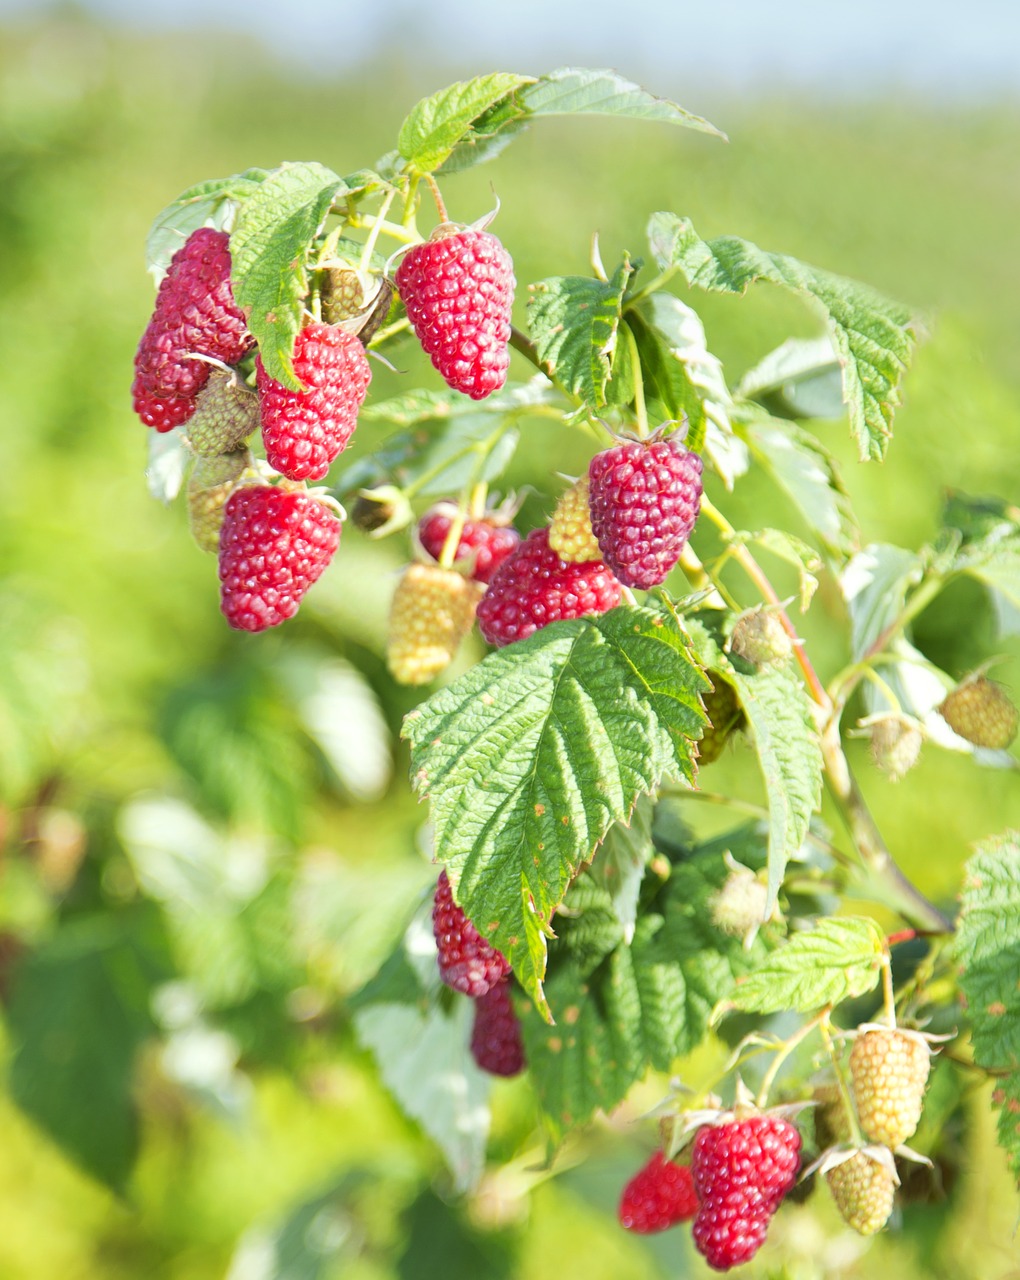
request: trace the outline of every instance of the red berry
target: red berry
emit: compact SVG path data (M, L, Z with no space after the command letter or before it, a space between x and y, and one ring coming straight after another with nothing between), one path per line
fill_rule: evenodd
M503 1077L510 1077L519 1073L526 1065L519 1023L510 996L510 981L504 978L475 1001L475 1016L471 1039L471 1051L477 1065L488 1073Z
M454 559L459 562L474 557L474 566L471 576L474 581L488 584L497 569L519 545L520 533L511 526L496 524L486 520L465 520ZM457 510L452 504L442 503L428 510L418 524L418 537L424 549L438 561Z
M219 543L219 574L221 582L221 608L229 623L236 628L256 632L277 625L294 615L304 594L327 567L340 542L341 522L326 505L307 494L268 485L254 485L235 490L226 505Z
M800 1162L801 1137L794 1125L776 1115L762 1114L699 1129L691 1156L694 1185L701 1204L693 1225L694 1244L712 1267L721 1271L750 1260L764 1242L771 1217L795 1182Z
M230 366L237 363L253 343L244 318L234 301L230 279L231 265L228 233L203 226L192 233L173 257L158 292L154 312L140 342L135 359L136 374L133 389L135 408L145 423L164 431L185 420L193 410L195 397L209 379L211 365L193 356L210 357Z
M372 373L362 345L356 336L333 326L313 322L296 335L292 369L308 390L298 392L285 387L266 373L260 357L256 362L263 439L269 464L292 480L318 480L325 476L331 463L346 446L356 426L357 415L367 393Z
M691 1168L668 1159L662 1151L656 1151L645 1165L627 1184L622 1193L617 1216L623 1227L636 1233L647 1234L662 1231L694 1216L699 1208Z
M702 491L702 459L675 441L659 441L650 445L637 442L621 444L594 456L589 465L590 492L589 497L592 528L607 565L624 585L646 589L661 583L676 564L698 517Z
M548 546L549 529L543 527L533 531L498 569L477 609L477 617L482 634L488 642L500 647L525 638L553 622L606 612L621 603L620 585L602 561L565 563Z
M438 949L438 965L441 979L453 989L474 998L483 996L509 974L510 966L505 957L482 937L460 907L454 902L448 877L445 868L440 874L435 891L433 911L433 927Z
M504 386L509 362L510 319L515 285L512 260L496 236L488 232L467 228L413 247L404 256L395 275L396 285L417 338L449 386L479 400Z

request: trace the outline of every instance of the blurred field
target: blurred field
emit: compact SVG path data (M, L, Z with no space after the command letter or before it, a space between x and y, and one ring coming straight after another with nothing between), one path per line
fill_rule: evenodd
M218 614L215 564L191 545L180 506L165 511L144 491L145 434L130 411L131 357L153 301L142 250L152 215L192 182L286 159L317 159L346 174L390 148L406 108L450 77L374 68L345 85L285 83L242 41L198 49L187 41L126 40L74 19L0 31L0 425L0 832L9 840L0 882L1 936L33 946L101 912L125 921L149 910L123 846L123 806L141 796L190 804L215 828L259 845L267 871L243 945L257 977L215 975L228 934L182 939L160 920L150 926L154 970L170 974L169 953L211 966L203 1003L231 1033L233 1049L211 1040L190 1088L147 1057L137 1090L142 1116L140 1164L120 1199L80 1174L9 1102L0 1107L0 1275L6 1280L211 1280L225 1275L239 1237L361 1165L369 1174L351 1194L369 1245L341 1274L363 1280L469 1274L501 1280L551 1269L601 1280L702 1274L676 1241L648 1247L623 1236L605 1210L640 1152L630 1135L596 1152L592 1167L543 1184L524 1223L512 1202L470 1219L443 1203L439 1158L390 1102L335 1004L371 973L431 872L414 839L422 814L408 796L396 730L416 696L394 691L381 662L384 613L404 543L370 544L348 529L342 560L282 637L231 635ZM703 235L733 233L867 282L915 305L928 321L886 467L858 466L844 423L821 426L840 459L868 539L915 547L933 535L946 488L1020 498L1020 174L1014 157L1020 106L1013 102L955 113L896 99L840 109L778 97L714 112L731 143L631 123L543 121L497 161L445 184L452 216L470 221L502 199L498 228L523 282L586 269L590 232L598 231L606 265L625 248L642 255L647 215L660 208L689 215ZM950 901L970 842L1018 821L1018 781L932 750L896 790L870 772L860 751L862 782L895 853L931 896ZM1016 1205L980 1097L953 1198L856 1262L846 1248L829 1275L1006 1276ZM786 336L815 333L814 319L793 300L764 290L743 299L694 298L731 381ZM294 712L296 693L328 673L353 727L369 724L378 756L375 772L339 767ZM974 601L952 594L921 620L919 632L947 669L960 674L989 652L991 629L960 637ZM583 444L532 420L511 481L547 486L550 469L576 473ZM502 1093L493 1151L507 1160L528 1143L532 1117L525 1087ZM805 627L827 673L843 662L835 594L825 583ZM766 486L752 480L721 501L739 528L787 522ZM788 1225L791 1277L818 1246L805 1210ZM406 377L375 367L374 396L432 380L408 348ZM1020 652L1014 642L996 675L1020 691ZM263 1276L253 1244L230 1280ZM550 506L540 492L524 510L535 523ZM684 102L681 83L646 86ZM96 1013L96 1040L114 1034ZM293 1269L294 1280L334 1272Z

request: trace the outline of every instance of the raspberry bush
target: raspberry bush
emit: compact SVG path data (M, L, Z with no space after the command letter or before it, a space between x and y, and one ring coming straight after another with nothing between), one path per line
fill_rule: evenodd
M922 752L965 752L987 768L1014 769L1018 717L1008 688L986 675L993 652L972 672L946 672L922 647L914 623L946 590L966 581L988 594L1003 638L1020 631L1020 512L1010 501L950 494L932 545L912 550L865 540L827 442L828 420L846 419L861 462L884 461L922 325L911 309L851 280L729 234L704 239L683 212L648 211L647 240L607 268L596 240L589 272L518 283L497 215L457 205L457 173L496 156L528 124L546 115L615 115L718 134L709 123L609 72L563 69L538 78L498 73L448 87L411 109L389 154L346 178L313 161L200 182L161 211L148 244L159 290L134 363L133 403L151 442L150 486L164 501L186 492L195 542L217 554L225 623L251 633L280 627L272 654L287 653L292 619L324 574L346 592L343 521L402 546L385 660L396 684L434 687L403 719L413 789L428 805L427 847L440 868L392 954L343 1011L398 1101L443 1152L453 1194L482 1196L491 1110L505 1088L530 1091L554 1173L566 1140L596 1125L621 1142L622 1117L654 1112L637 1130L657 1154L617 1195L621 1225L641 1235L674 1226L677 1254L698 1250L717 1271L750 1264L777 1273L791 1244L782 1222L824 1180L844 1220L863 1236L898 1228L938 1182L907 1198L916 1170L952 1160L944 1124L926 1122L926 1098L936 1095L941 1118L961 1113L970 1081L991 1081L1000 1142L1020 1178L1020 889L1020 833L1006 832L975 850L957 905L929 902L905 875L863 796L857 770L875 769L876 786L904 779ZM726 375L695 306L701 293L739 296L764 282L810 304L820 335L783 341L738 379ZM517 469L516 445L532 429L582 440L587 466L580 478ZM386 399L370 388L373 364L405 369L421 351L434 368L426 385ZM788 505L788 529L735 520L741 492L773 487ZM266 926L258 947L264 983L286 941ZM549 1176L532 1160L524 1184Z

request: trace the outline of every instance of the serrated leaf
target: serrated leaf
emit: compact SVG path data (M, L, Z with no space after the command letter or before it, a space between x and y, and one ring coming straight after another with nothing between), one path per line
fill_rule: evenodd
M853 281L810 266L788 256L764 251L750 242L729 236L703 242L689 220L670 213L655 213L648 227L652 250L661 268L677 267L690 286L716 292L741 294L755 281L766 280L815 299L824 310L829 331L843 365L843 394L861 460L882 459L891 436L894 411L901 401L900 382L911 357L915 339L915 323L909 309Z
M469 1046L474 1010L472 1001L451 995L439 982L429 904L414 918L401 947L383 969L353 1001L353 1022L359 1041L375 1055L382 1078L404 1111L434 1140L444 1155L458 1191L470 1191L482 1176L489 1125L490 1077L475 1065Z
M880 980L884 938L876 923L866 917L842 917L822 920L813 929L795 934L748 975L739 980L733 993L726 1002L727 1006L747 1012L767 1013L785 1011L809 1012L862 995L874 989Z
M954 566L956 570L975 578L987 588L995 607L999 624L998 629L1000 636L1020 634L1020 534L1002 537L998 532L993 532L980 542L971 544L961 549Z
M564 67L541 77L517 95L518 100L530 115L594 114L657 121L689 128L725 139L726 135L702 118L691 113L672 101L654 96L611 70Z
M166 504L172 502L180 492L191 454L186 444L186 433L183 426L179 426L166 433L151 432L148 441L148 463L145 474L148 491L153 498Z
M959 532L964 546L980 543L997 542L1010 539L1020 532L1020 506L999 497L974 497L958 491L951 491L947 493L942 513L943 528L954 529Z
M654 804L650 796L641 796L628 822L618 821L611 826L593 861L589 874L594 883L607 892L614 915L624 930L624 941L631 942L636 921L639 894L645 870L655 851L652 841L652 827Z
M735 394L740 397L757 401L776 416L787 418L837 419L844 415L841 363L828 337L810 339L789 339L767 355L742 377Z
M11 1097L82 1169L122 1193L138 1150L138 1116L133 1090L134 1063L144 1041L154 1030L148 1004L155 983L168 977L167 965L141 927L141 917L80 918L34 948L19 968L7 1017L15 1048L10 1070Z
M634 327L650 396L656 397L669 417L679 420L685 414L689 420L688 446L696 452L706 452L729 489L735 478L747 470L747 452L743 442L734 436L731 421L732 401L719 359L708 351L704 327L696 312L671 294L654 293L626 314Z
M303 324L303 301L309 290L306 257L310 245L323 224L334 200L346 189L340 176L316 162L286 163L269 175L238 211L230 241L233 291L238 305L248 310L248 327L259 343L259 353L268 374L292 390L304 389L292 370L293 339Z
M472 123L513 91L530 82L531 77L499 72L456 83L420 101L403 121L398 134L398 149L411 171L420 174L431 173L441 165L470 130Z
M999 1143L1006 1153L1009 1166L1020 1187L1020 1072L1014 1072L997 1086L993 1094L993 1104L1000 1110L997 1130Z
M158 284L168 268L171 258L194 230L207 225L220 229L230 230L238 207L254 193L269 174L265 170L253 168L237 175L202 182L187 189L159 213L153 223L146 241L146 261L148 269Z
M760 415L741 413L741 429L757 462L788 495L820 542L830 552L841 557L851 555L859 547L859 531L857 521L835 459L813 435L799 427Z
M852 558L844 569L839 583L851 618L852 659L859 660L901 615L909 589L921 582L924 566L916 553L887 544L870 544Z
M955 954L961 968L960 984L967 1001L975 1059L984 1068L1020 1070L1020 988L1016 982L1020 967L1020 831L1011 830L981 842L965 866L961 910L957 923Z
M523 1012L522 1025L531 1079L539 1095L553 1141L559 1141L566 1129L585 1123L598 1109L609 1111L623 1099L630 1088L651 1067L667 1071L676 1058L693 1050L705 1036L715 1002L732 990L735 978L763 960L770 946L759 936L746 951L739 940L727 937L711 925L710 899L730 873L718 851L703 855L696 849L674 869L660 908L640 917L631 946L621 942L610 957L595 969L572 957L559 965L548 981L547 994L557 1024L547 1025L533 1006Z
M589 860L613 821L628 817L639 796L653 790L665 775L694 778L692 742L705 722L699 696L709 685L674 621L649 609L620 607L599 618L555 623L524 641L494 653L405 718L403 733L411 742L413 775L419 795L430 797L437 859L447 865L457 901L483 934L508 957L528 993L545 1008L542 991L549 920L580 863Z
M791 662L778 666L763 666L756 670L738 659L731 661L708 631L694 619L686 621L700 659L708 666L720 670L736 689L753 739L766 790L769 815L768 892L767 912L776 903L788 860L798 853L809 829L811 817L820 806L823 761L809 697Z
M611 374L613 357L622 310L623 297L634 268L626 256L609 282L583 277L552 277L533 284L528 305L528 327L544 371L569 393L596 410L606 404L606 386Z

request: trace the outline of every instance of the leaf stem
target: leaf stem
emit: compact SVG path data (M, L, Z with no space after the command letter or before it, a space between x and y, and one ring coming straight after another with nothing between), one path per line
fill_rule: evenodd
M849 1128L852 1142L856 1147L862 1145L863 1141L850 1088L842 1063L842 1056L837 1052L831 1035L829 1018L819 1024L820 1033L831 1061L837 1086Z
M445 204L438 185L434 177L431 173L426 173L425 178L428 185L437 208L438 215L441 223L447 223L449 220Z
M639 290L631 294L625 296L623 304L624 311L636 306L653 293L663 288L677 272L678 268L671 266L652 279Z
M409 230L402 226L385 219L377 215L367 214L359 214L348 220L348 226L354 229L369 229L373 231L381 232L403 244L411 245L421 242L421 236L413 229Z
M773 1061L763 1079L755 1101L756 1107L764 1110L768 1095L782 1065L794 1050L815 1028L820 1026L823 1021L827 1022L831 1011L831 1005L827 1005L785 1041L781 1049L777 1052Z
M358 268L363 272L367 271L381 230L387 225L386 216L397 192L391 189L385 196L380 206L378 213L373 219L369 234L364 244Z
M540 372L545 373L538 356L535 344L527 337L525 333L516 327L512 325L509 344L533 364Z
M639 353L635 336L629 325L620 323L626 335L634 369L634 403L639 435L643 439L649 435L649 426L643 381L643 375Z

